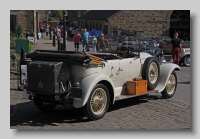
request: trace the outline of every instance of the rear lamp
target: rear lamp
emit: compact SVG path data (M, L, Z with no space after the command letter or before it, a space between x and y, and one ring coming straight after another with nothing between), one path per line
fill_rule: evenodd
M74 87L80 87L80 83L79 82L75 82L74 85Z

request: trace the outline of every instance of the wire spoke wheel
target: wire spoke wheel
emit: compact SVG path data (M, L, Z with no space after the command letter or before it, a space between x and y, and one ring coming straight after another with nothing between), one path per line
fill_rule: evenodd
M166 87L166 91L167 89L168 94L172 94L174 92L176 83L176 79L174 75L172 74L171 74L168 81Z
M97 88L92 95L90 103L91 109L94 114L98 114L102 113L106 106L107 98L107 96L105 90L104 90L101 88Z
M157 59L153 57L148 57L144 62L142 69L142 79L147 80L148 82L147 86L149 90L153 90L158 84L160 73L160 66Z
M158 75L158 68L156 63L154 62L152 62L149 68L149 72L148 77L149 75L149 81L153 84L157 81Z
M173 97L173 96L175 93L177 86L177 77L175 71L173 71L170 75L165 88L161 93L164 98L167 99Z
M110 95L108 90L106 86L102 84L96 84L91 92L90 97L88 99L86 104L84 105L83 110L86 116L91 120L97 120L103 118L106 113L109 107L110 103Z

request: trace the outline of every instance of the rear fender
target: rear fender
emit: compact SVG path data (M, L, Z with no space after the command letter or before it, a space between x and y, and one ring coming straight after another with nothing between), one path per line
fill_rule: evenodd
M85 105L91 93L91 92L95 85L99 83L99 82L104 80L110 83L112 87L114 93L114 85L111 79L108 77L102 74L94 73L96 74L92 74L83 78L80 83L80 85L82 89L82 99L76 98L74 99L73 104L74 107L77 108L81 107Z
M171 73L172 73L172 71L176 69L176 70L180 70L180 67L178 65L171 63L164 63L166 64L161 64L160 67L160 73L159 82L157 86L154 90L158 90L159 93L163 91L165 89L166 85Z

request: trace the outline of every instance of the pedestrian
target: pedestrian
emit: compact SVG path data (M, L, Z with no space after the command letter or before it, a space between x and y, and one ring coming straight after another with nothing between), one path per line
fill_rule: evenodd
M54 35L57 36L57 27L55 25L53 32L54 30Z
M97 51L101 52L105 52L105 41L104 34L102 33L99 39L100 39L99 42L100 42L99 45L99 50Z
M46 36L48 36L49 30L48 26L46 29Z
M82 37L83 41L83 45L82 43L83 47L83 53L85 50L86 48L86 51L89 51L88 43L89 39L89 33L88 33L86 28L85 27L84 32Z
M178 38L178 32L176 32L174 33L174 37L171 41L172 49L171 53L172 51L172 55L173 63L179 65L180 63L180 58L181 46L182 48L181 44L181 40L182 39Z
M61 31L59 27L57 29L57 36L59 36L60 35L61 37Z
M41 38L43 38L43 34L44 30L43 27L40 28Z
M74 29L73 28L72 32L71 36L72 35L71 37L74 38L72 37L76 34L76 30Z
M28 40L28 36L30 35L28 31L26 33L26 40Z
M96 52L96 49L97 39L95 35L93 35L92 42L93 52Z
M75 49L75 51L78 51L79 47L79 43L80 43L81 36L78 30L75 35L74 34L73 38Z
M61 45L62 47L62 41L63 43L62 38L59 34L57 37L58 50L62 50Z
M36 36L34 35L34 31L32 30L30 34L31 38L32 37Z
M80 32L81 36L82 36L83 36L84 30L82 28ZM80 41L82 44L82 37L81 37Z

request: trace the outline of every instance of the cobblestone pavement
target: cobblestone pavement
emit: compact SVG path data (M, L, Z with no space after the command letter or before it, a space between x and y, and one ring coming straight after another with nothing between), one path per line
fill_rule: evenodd
M82 109L69 109L65 107L61 106L57 106L52 112L42 112L36 108L30 100L22 98L22 91L17 90L17 74L11 74L10 87L10 129L29 129L33 130L38 129L55 129L68 130L81 129L85 130L87 129L91 130L95 129L102 130L113 130L117 129L124 130L139 130L144 129L159 130L163 129L166 130L170 130L191 129L190 112L190 105L186 102L178 100L174 98L166 100L167 99L162 99L160 94L152 94L148 96L144 97L137 98L133 98L125 100L117 101L114 106L110 107L109 110L103 118L99 120L95 121L89 121L84 115ZM48 38L43 38L45 39L38 40L38 43L35 47L35 49L58 49L50 45L52 40L48 40ZM72 42L68 41L68 46L71 42L71 47L67 47L69 50L73 50Z
M58 106L51 112L41 112L33 105L32 101L22 98L21 91L17 91L11 90L10 95L10 128L13 129L92 129L97 129L101 130L108 129L112 130L113 129L130 129L134 130L141 129L169 129L190 129L190 105L182 102L178 102L172 99L166 100L161 98L160 95L152 95L148 97L135 98L124 100L119 101L115 103L115 105L111 107L103 119L96 121L89 121L84 115L81 109L68 109L62 106Z

